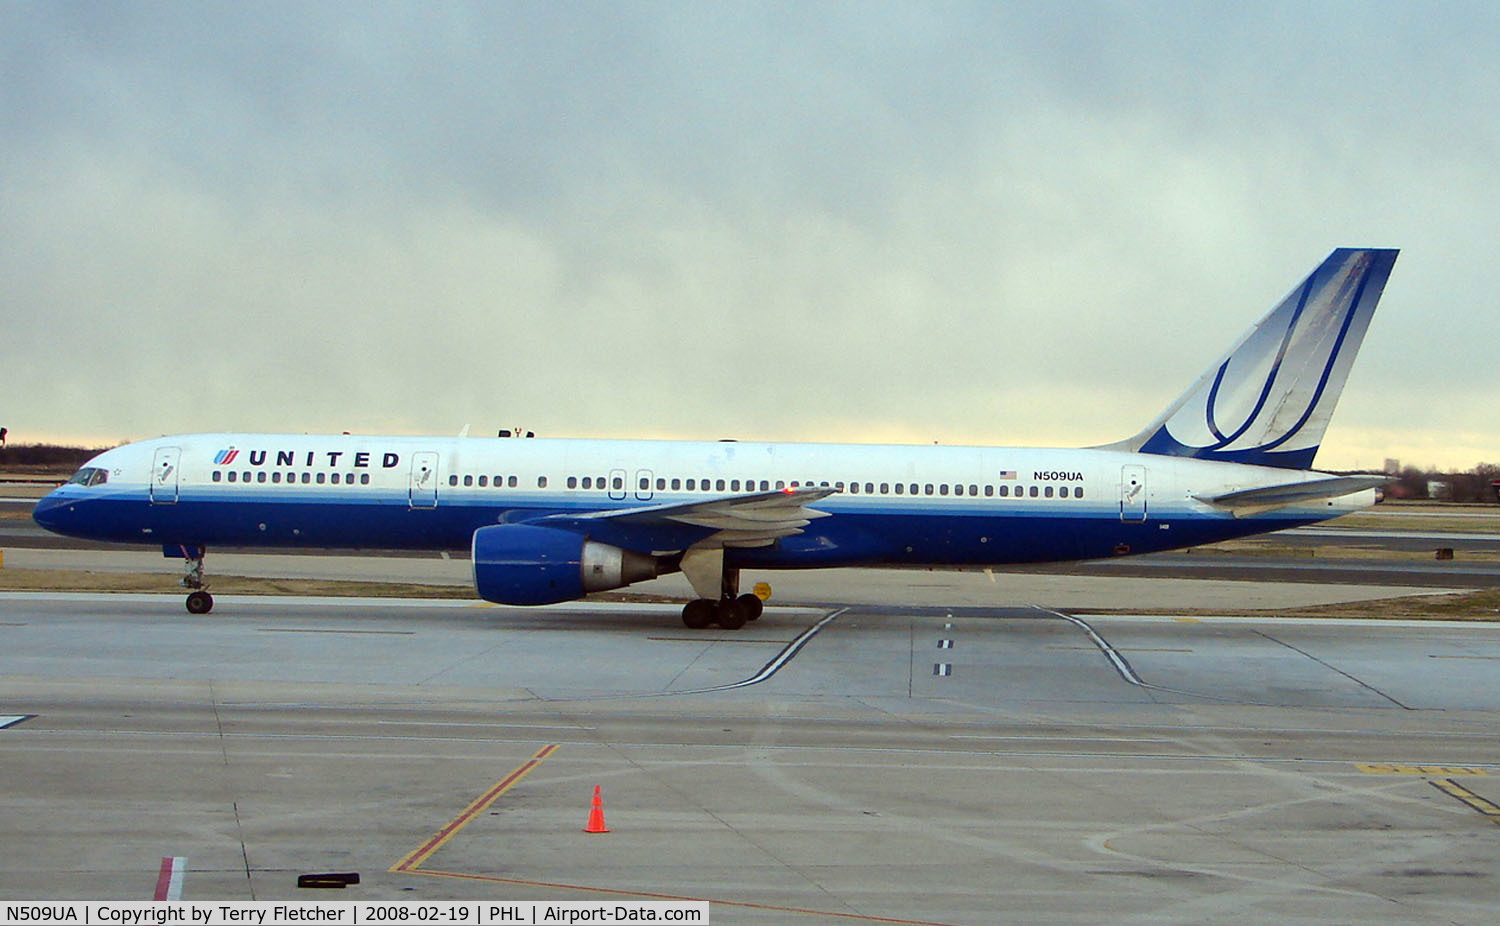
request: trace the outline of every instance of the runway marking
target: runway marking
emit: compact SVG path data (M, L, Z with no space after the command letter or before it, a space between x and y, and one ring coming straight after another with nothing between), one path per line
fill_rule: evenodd
M958 926L950 923L835 912L726 900L575 884L426 869L421 867L435 852L545 759L561 747L557 744L549 744L536 752L532 757L469 804L464 810L429 839L390 868L389 872L490 883L515 885L553 890L564 890L663 900L695 901L738 908L832 918L861 922L895 924L899 926ZM162 877L166 877L169 859L163 859ZM158 880L158 896L163 888ZM180 899L180 880L177 897L171 899Z
M1130 684L1145 688L1155 687L1147 684L1135 672L1126 659L1112 646L1086 621L1063 612L1037 605L1031 605L1035 608L1069 622L1083 630L1098 649L1108 658L1122 678Z
M4 729L23 722L35 716L29 715L0 715L0 729Z
M1232 699L1208 694L1177 689L1147 683L1137 675L1133 668L1120 652L1110 644L1087 622L1075 616L1056 610L1033 604L1031 607L1069 622L1085 631L1091 641L1108 658L1124 681L1142 689L1224 702L1232 701Z
M934 663L933 675L939 677L948 677L952 675L952 664Z
M153 901L181 901L186 861L186 857L163 857L160 861L160 867L153 897Z
M1433 786L1457 799L1487 818L1493 823L1500 824L1500 806L1478 795L1466 788L1451 780L1435 780L1430 782Z
M1480 768L1469 766L1408 765L1390 764L1357 764L1356 767L1362 772L1372 774L1424 775L1483 776L1489 776L1488 772Z
M1428 654L1428 658L1441 659L1487 660L1495 660L1500 661L1500 656L1451 655Z
M849 606L832 612L799 635L754 675L741 681L724 685L695 689L662 692L663 695L678 695L708 693L732 690L760 683L772 677L793 658L820 631L835 619L850 610Z
M937 648L942 649L952 649L954 640L949 639L943 639L938 641Z
M1287 642L1257 629L1252 632L1263 638L1300 654L1308 659L1353 682L1357 685L1390 702L1403 710L1415 710L1400 701L1349 673L1342 670L1302 649Z
M559 744L549 744L536 752L532 757L473 801L464 810L429 839L390 868L390 872L414 872L435 852L495 801L559 748Z

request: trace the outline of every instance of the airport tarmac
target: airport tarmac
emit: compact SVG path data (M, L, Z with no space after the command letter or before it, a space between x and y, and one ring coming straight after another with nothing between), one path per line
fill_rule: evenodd
M1500 917L1500 625L1173 617L1175 603L1238 609L1246 602L1384 594L1357 586L1053 575L1023 588L1015 575L854 572L772 579L779 592L763 619L737 632L685 630L673 605L587 603L526 610L467 602L221 596L211 616L188 616L175 596L0 593L0 768L8 793L0 811L0 894L9 899L150 899L162 857L186 857L185 899L310 899L295 886L298 873L357 870L362 880L339 899L708 899L714 923L916 923L1237 921L1490 923ZM1159 603L1159 615L1092 615L1089 601ZM601 786L609 834L584 834L593 786ZM407 569L406 561L351 556L375 569ZM832 593L838 606L806 606Z

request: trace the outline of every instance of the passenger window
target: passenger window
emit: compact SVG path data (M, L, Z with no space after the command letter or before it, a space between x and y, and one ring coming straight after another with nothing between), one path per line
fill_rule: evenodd
M760 480L760 491L770 491L770 485L768 480Z
M994 493L994 486L990 485L986 485L984 488L984 493L986 497L993 497Z
M680 477L675 477L671 479L670 485L671 489L675 491L681 489L681 481Z
M455 475L450 475L449 480L449 486L458 486L458 477L455 473Z
M611 485L613 489L618 490L623 488L623 478L617 476L613 478Z
M301 474L301 483L305 485L310 483L311 479L311 474L305 472Z
M487 487L488 481L488 475L480 475L478 478L478 487Z
M1044 488L1044 496L1048 498L1052 498L1054 494L1053 486L1049 485Z
M1078 499L1083 498L1083 487L1075 487L1074 493L1074 497Z
M215 470L212 474L212 481L217 483L221 481L222 477L222 472Z
M731 481L730 490L738 492L740 489L740 482L737 478Z
M947 484L941 484L939 487L939 494L945 496L949 494L949 488Z
M546 476L539 476L537 482L538 488L547 488L547 481L548 481Z
M1009 497L1009 487L1004 485L998 486L998 495L1001 497Z
M778 491L783 490L786 488L785 482L782 480L776 480L775 487Z
M278 471L272 473L272 478L271 480L273 484L280 484L281 480L281 473Z
M666 478L658 477L656 481L656 488L659 492L666 489Z
M971 484L969 487L969 496L977 496L979 493L977 485Z
M926 484L924 488L925 490L925 495L930 496L934 494L934 488L933 484Z
M566 483L567 488L572 489L577 488L578 480L576 476L568 476Z
M645 491L650 489L650 482L648 478L642 477L639 481L639 490Z
M512 475L507 478L507 486L511 488L515 488L518 484L518 476Z
M715 486L717 491L725 491L725 480L719 478L715 484Z
M336 485L340 483L341 478L341 474L337 473L333 473L331 476L331 483Z
M317 473L315 478L316 484L320 485L325 484L326 479L326 475L321 472Z
M1029 487L1029 496L1035 499L1038 495L1038 487L1034 485Z
M909 495L915 495L919 494L919 488L918 484L913 483L909 485Z
M695 484L696 480L693 478L687 478L686 481L686 489L689 491L695 491Z
M592 489L592 477L583 477L582 482L582 488L587 489Z
M257 483L265 483L267 480L267 475L265 471L261 471L257 473Z
M360 476L360 482L362 485L366 485L370 484L370 475L367 473L362 473Z
M904 495L904 484L897 483L895 486L895 495Z
M879 490L881 494L889 494L890 490L888 483L881 483Z
M873 494L875 490L873 483L864 483L864 491L868 494Z
M474 483L473 476L471 475L465 475L463 478L463 483L465 487L472 487Z

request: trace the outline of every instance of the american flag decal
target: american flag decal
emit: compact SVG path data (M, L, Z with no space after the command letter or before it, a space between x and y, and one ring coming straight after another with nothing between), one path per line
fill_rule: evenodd
M1018 477L1016 471L1010 470L1004 470L999 472L998 477L999 480L1014 480Z

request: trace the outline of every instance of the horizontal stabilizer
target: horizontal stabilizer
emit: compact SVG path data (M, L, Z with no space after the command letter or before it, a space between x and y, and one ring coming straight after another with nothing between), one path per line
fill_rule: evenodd
M1238 516L1319 500L1336 498L1384 485L1391 481L1391 477L1383 475L1333 477L1237 491L1215 496L1194 496L1198 501L1231 511Z

